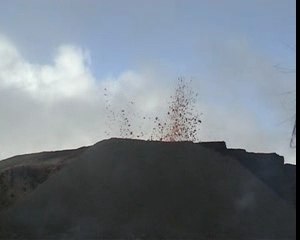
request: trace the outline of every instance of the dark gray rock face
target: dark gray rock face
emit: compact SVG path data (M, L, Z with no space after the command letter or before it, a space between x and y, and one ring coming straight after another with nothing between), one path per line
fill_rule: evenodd
M225 142L208 142L206 143L200 143L201 145L215 150L219 152L225 156L230 156L238 160L244 167L250 171L257 177L267 185L279 196L293 205L296 206L296 166L289 164L284 164L284 158L280 156L275 153L249 153L242 149L227 149Z
M14 157L1 161L0 162L0 211L12 205L16 202L22 199L50 177L64 166L73 160L87 148L80 148L80 149L51 152L45 152L32 154L28 154Z
M23 200L0 212L0 239L18 238L23 239L164 239L295 239L296 231L295 194L295 167L291 165L284 165L281 157L274 154L261 155L240 150L227 149L225 143L204 143L196 144L188 142L172 143L118 139L111 139L95 144L79 154L71 161L41 184ZM279 172L278 179L275 177Z

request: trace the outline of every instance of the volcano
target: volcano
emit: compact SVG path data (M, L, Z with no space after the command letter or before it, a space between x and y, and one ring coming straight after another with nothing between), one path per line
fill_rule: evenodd
M115 138L99 142L92 146L71 150L21 155L0 162L0 239L225 239L296 239L296 169L294 165L284 164L284 158L274 153L251 153L241 149L227 149L225 142L205 142L201 143L148 141Z

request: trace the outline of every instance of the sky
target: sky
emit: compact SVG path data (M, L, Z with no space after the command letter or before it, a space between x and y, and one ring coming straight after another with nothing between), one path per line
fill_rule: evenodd
M229 148L241 148L255 152L275 152L285 157L286 162L296 164L295 150L288 147L295 119L296 81L295 63L296 35L296 0L257 0L249 1L227 0L127 0L98 0L43 0L1 0L0 15L0 160L17 154L79 147L83 145L90 145L108 137L120 137L120 121L112 119L112 115L119 117L121 109L126 109L133 131L145 131L145 139L149 138L155 116L163 117L179 77L192 81L192 87L199 95L196 108L202 115L201 129L198 134L201 141L226 141Z

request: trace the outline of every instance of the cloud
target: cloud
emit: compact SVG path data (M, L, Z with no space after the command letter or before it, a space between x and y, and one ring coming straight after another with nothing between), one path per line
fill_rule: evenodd
M83 95L90 91L94 86L94 80L89 71L88 62L88 53L79 48L73 46L65 45L58 48L57 52L52 65L44 65L30 64L24 59L22 57L14 46L6 39L0 37L0 57L1 55L0 76L1 81L0 83L2 87L20 89L37 98L49 100L65 97L71 97Z
M124 119L120 113L125 110L135 137L142 131L146 139L150 137L153 126L153 119L157 116L164 117L167 110L169 98L175 86L176 78L170 74L161 72L158 67L148 67L138 70L127 70L116 76L112 76L96 79L91 70L91 60L88 51L77 46L65 45L58 47L51 64L34 64L25 59L11 41L2 36L0 40L0 117L0 159L23 153L79 147L83 145L89 145L107 137L122 136L121 130ZM267 101L267 96L278 88L283 89L285 86L273 71L268 61L254 54L249 46L239 43L231 43L218 48L212 47L211 52L219 62L211 61L212 65L207 65L209 70L215 69L216 74L195 79L193 87L199 92L198 110L203 113L203 125L198 137L202 140L225 140L229 147L245 148L251 151L267 151L283 154L288 162L295 162L294 151L288 149L289 135L285 132L286 128L275 128L274 123L274 116L281 116L282 112L275 103ZM258 114L265 112L263 117Z
M90 133L90 129L89 124L93 125L97 119L101 119L94 106L89 102L95 94L94 88L95 84L93 77L89 72L89 68L87 62L87 53L77 47L65 45L59 48L57 52L52 65L42 65L32 64L25 60L11 43L2 37L0 41L0 113L1 116L0 125L1 136L0 141L1 151L0 158L22 153L34 151L38 151L77 146L81 144L90 143L82 132ZM86 95L92 95L88 98L85 98ZM85 121L89 121L88 125Z
M123 123L119 114L122 109L130 110L131 120L137 124L141 116L155 110L160 103L160 96L162 92L166 93L166 89L161 89L154 87L151 77L130 70L122 72L119 76L100 79L95 79L90 70L90 58L88 52L78 47L70 45L64 45L59 47L56 52L52 64L44 65L33 64L24 59L16 47L6 37L0 37L0 113L1 117L0 124L0 144L1 148L0 159L19 154L38 151L78 147L92 144L104 138L112 136L120 136L120 128ZM134 106L127 105L134 100ZM104 133L109 131L109 136ZM114 111L114 119L111 117ZM105 93L103 89L108 89Z

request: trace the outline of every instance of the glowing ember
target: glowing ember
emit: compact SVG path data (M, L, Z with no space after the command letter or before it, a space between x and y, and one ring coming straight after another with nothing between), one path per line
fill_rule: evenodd
M178 79L178 84L174 95L170 97L171 99L167 115L167 121L163 122L159 121L156 117L157 124L158 134L160 136L159 140L164 141L198 141L197 134L201 123L200 116L196 111L195 106L197 95L191 88L191 82L185 82L182 78Z
M144 138L146 132L141 130L141 126L132 126L130 119L139 120L138 122L141 122L153 119L154 126L150 139L151 140L170 141L168 142L177 141L199 141L198 136L199 127L201 123L200 117L195 108L196 100L198 95L191 89L191 81L187 82L180 78L179 77L175 93L170 98L171 100L169 104L168 111L166 115L166 119L162 120L157 117L152 118L150 117L140 117L133 112L131 108L135 101L130 101L124 108L119 111L113 111L111 101L109 94L106 88L104 90L105 104L108 130L104 132L109 136L114 128L112 125L116 124L119 129L119 135L123 138ZM133 129L139 129L137 131Z

